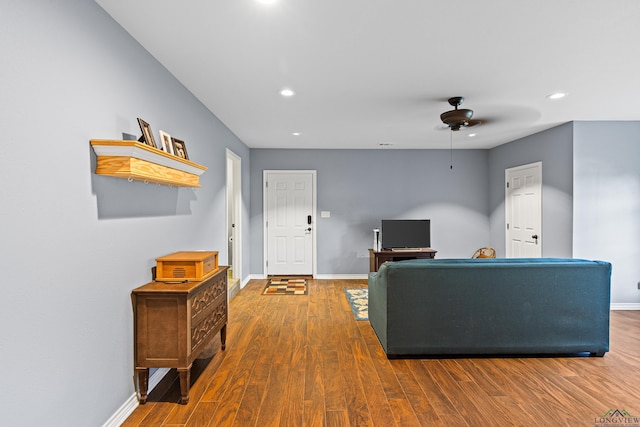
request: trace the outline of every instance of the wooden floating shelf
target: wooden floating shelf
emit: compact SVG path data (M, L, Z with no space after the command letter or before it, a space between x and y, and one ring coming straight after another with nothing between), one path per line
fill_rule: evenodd
M208 169L203 166L170 154L137 141L127 140L94 140L90 142L97 157L96 174L165 185L184 187L200 187L199 176Z

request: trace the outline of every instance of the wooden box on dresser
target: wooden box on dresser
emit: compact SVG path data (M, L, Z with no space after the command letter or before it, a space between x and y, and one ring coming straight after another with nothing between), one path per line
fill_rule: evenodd
M228 312L227 301L227 266L221 266L202 281L181 283L152 282L132 290L132 299L134 315L134 360L139 386L141 405L146 402L147 396L149 368L176 368L180 375L181 403L185 404L189 402L190 370L192 363L220 331L221 349L225 350Z

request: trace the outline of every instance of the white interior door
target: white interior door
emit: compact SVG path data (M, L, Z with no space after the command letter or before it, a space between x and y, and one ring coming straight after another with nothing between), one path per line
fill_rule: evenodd
M227 203L226 202L227 215L228 262L230 277L234 279L241 279L242 275L241 240L241 158L227 148L226 157L227 174L226 179Z
M505 201L506 211L506 256L518 258L534 258L542 256L541 227L542 223L541 194L542 190L541 183L541 162L512 168L505 170L506 179L506 197Z
M265 183L265 220L267 256L266 263L267 275L313 275L313 269L315 210L315 171L265 171L264 177Z

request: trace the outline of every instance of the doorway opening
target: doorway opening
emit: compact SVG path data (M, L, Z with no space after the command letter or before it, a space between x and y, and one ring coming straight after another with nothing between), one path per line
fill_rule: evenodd
M228 250L228 298L230 299L239 291L242 275L242 245L241 202L242 198L241 183L241 158L229 149L226 149L226 213L227 211L226 231Z

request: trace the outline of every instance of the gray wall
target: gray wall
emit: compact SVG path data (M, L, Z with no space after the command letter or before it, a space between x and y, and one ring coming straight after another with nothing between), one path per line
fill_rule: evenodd
M321 275L364 274L368 272L368 248L372 247L372 228L380 228L380 219L405 218L410 219L431 218L432 247L438 251L437 257L470 257L476 249L489 244L487 150L454 150L454 170L449 170L449 150L302 150L252 149L251 154L251 274L263 274L263 193L262 180L264 170L285 170L308 169L317 171L317 273ZM331 218L319 218L319 211L330 211Z
M573 249L575 257L610 261L613 265L612 280L612 303L623 304L640 303L640 291L638 285L640 277L640 122L574 122L574 215L573 226L574 234Z
M541 240L543 257L572 257L573 173L573 128L570 122L510 143L492 149L489 153L489 193L491 246L496 249L498 256L505 256L505 176L505 170L512 167L542 161L542 233Z
M2 58L0 112L3 142L0 146L0 269L3 273L3 291L0 300L0 364L3 368L0 395L3 425L27 425L101 426L133 393L133 366L131 289L148 282L155 257L179 250L207 249L219 250L223 264L226 260L225 215L225 146L243 158L244 206L249 204L249 150L93 1L64 0L50 1L4 1L0 18ZM177 189L94 175L95 158L88 141L93 138L120 139L123 132L139 135L136 116L148 120L157 137L159 128L185 140L191 159L209 168L201 177L202 189ZM248 211L244 211L245 225L249 222ZM249 234L245 229L247 249Z

